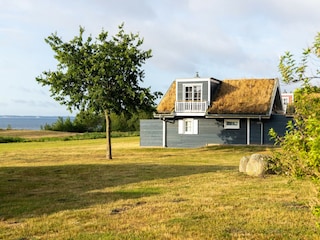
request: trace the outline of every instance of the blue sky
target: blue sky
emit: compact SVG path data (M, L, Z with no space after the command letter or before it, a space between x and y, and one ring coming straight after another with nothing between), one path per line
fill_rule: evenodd
M314 0L200 0L164 0L158 1L142 0L0 0L0 115L45 115L60 116L73 115L64 107L52 99L48 88L44 88L35 81L36 77L46 70L56 70L56 65L51 48L44 42L45 38L55 31L67 42L78 34L80 25L86 28L86 33L96 36L103 29L111 35L116 34L118 25L124 22L126 32L139 33L144 39L144 48L153 50L153 56L144 66L146 75L143 86L151 86L152 90L165 92L175 78L194 77L197 71L201 77L214 77L222 80L226 78L280 77L278 70L279 57L288 50L299 56L302 50L313 42L314 37L320 30L320 0ZM281 86L282 90L291 90L292 86Z

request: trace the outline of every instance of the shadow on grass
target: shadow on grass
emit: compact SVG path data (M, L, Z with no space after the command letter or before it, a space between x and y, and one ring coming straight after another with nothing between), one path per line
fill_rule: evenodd
M65 210L81 209L96 204L103 204L122 199L137 199L142 197L160 194L163 189L150 186L133 188L124 185L152 180L172 178L182 176L219 171L232 170L236 168L232 166L201 166L142 164L109 164L107 165L73 165L59 166L37 167L8 167L0 168L0 219L5 220L9 218L23 218L39 216L43 214L49 214ZM110 189L118 186L122 186L118 190Z

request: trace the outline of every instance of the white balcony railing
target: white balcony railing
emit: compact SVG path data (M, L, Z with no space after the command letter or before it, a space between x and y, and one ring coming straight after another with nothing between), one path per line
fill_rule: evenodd
M207 101L191 102L176 101L175 106L175 111L178 113L201 113L206 112L208 107L208 103Z

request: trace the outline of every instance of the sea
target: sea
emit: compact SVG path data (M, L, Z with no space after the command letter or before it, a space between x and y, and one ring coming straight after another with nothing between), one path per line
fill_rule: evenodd
M0 129L16 129L35 130L39 130L47 124L51 125L52 123L56 122L59 117L60 116L26 116L0 115ZM75 118L70 116L70 119L72 120ZM63 116L64 119L68 118L66 117L68 116Z

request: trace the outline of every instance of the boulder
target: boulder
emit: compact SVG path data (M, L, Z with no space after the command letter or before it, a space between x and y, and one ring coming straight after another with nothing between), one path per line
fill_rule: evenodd
M248 162L250 157L249 156L245 156L240 159L239 168L239 172L246 173L246 169L247 165Z
M267 159L266 155L258 154L252 154L249 159L246 166L246 174L250 176L263 177L266 169L267 163Z

